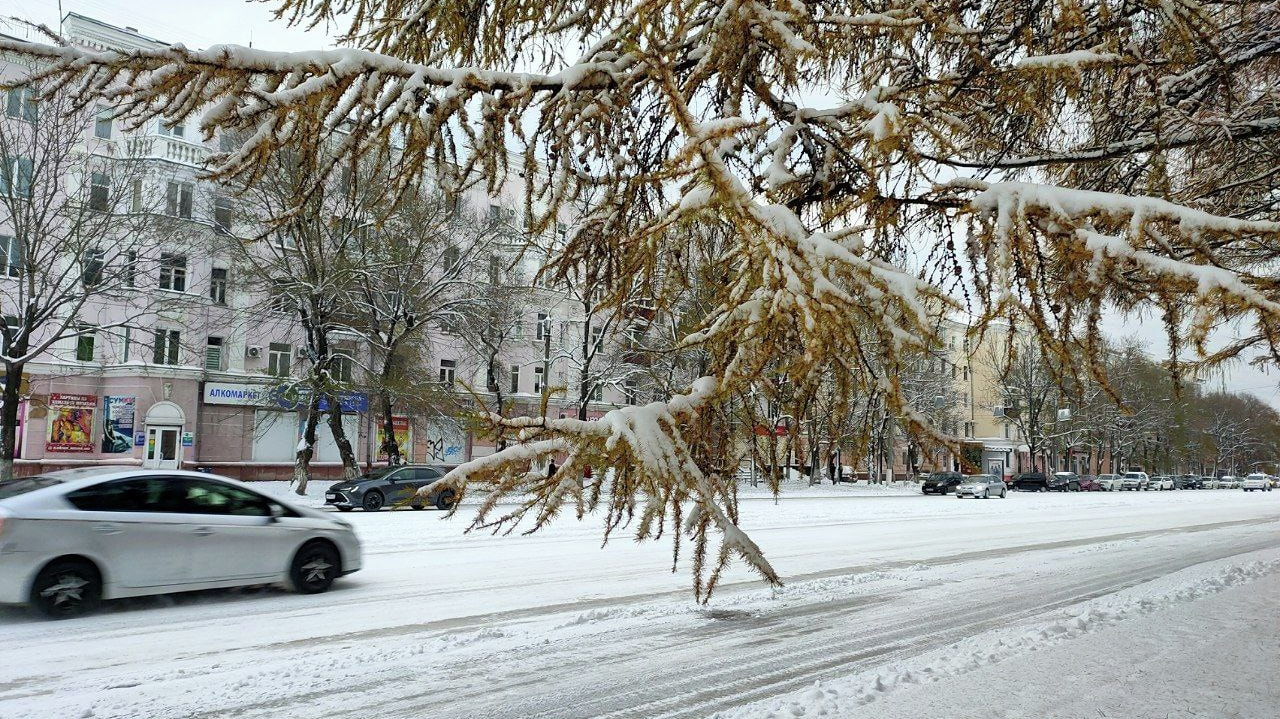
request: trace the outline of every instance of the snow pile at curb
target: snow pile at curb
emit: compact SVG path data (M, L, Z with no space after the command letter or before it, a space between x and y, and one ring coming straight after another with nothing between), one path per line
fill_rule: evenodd
M913 658L909 661L831 681L818 680L808 689L713 715L713 719L792 719L799 717L839 717L899 689L958 676L1032 652L1066 642L1127 620L1145 616L1175 605L1195 601L1273 573L1280 569L1280 558L1224 567L1207 577L1185 580L1171 588L1146 594L1123 592L1106 600L1094 600L1066 609L1065 615L1047 623L1014 629L998 630Z

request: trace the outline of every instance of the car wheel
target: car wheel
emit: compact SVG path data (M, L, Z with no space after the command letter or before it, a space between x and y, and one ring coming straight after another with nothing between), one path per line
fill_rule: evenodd
M421 504L412 504L410 505L413 510L423 510L424 506Z
M384 502L384 498L382 494L376 490L367 492L362 502L362 505L365 511L379 511L383 506Z
M345 506L338 506L337 509L341 512L348 512L352 510L353 508L348 506L344 507Z
M1002 489L1000 495L998 496L1002 499L1006 498L1007 494L1007 490L1006 489Z
M438 494L435 505L439 510L446 511L451 510L455 504L455 494L451 491L442 492L439 496Z
M290 570L290 580L295 591L302 594L313 594L327 591L341 571L339 554L333 546L323 541L314 541L303 546L294 557Z
M982 496L982 499L988 499L989 497L989 492L988 490L984 490L984 492Z
M91 563L75 560L52 562L38 574L33 584L30 600L35 609L45 616L54 619L63 619L77 617L94 611L101 601L102 583L98 570Z

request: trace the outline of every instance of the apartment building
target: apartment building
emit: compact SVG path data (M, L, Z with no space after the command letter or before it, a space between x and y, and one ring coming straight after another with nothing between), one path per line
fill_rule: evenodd
M111 266L120 288L79 309L78 321L92 330L58 343L25 366L15 467L18 474L97 464L132 464L158 468L201 468L243 478L279 478L289 476L305 413L273 389L302 374L309 360L295 314L263 300L270 291L237 277L237 264L218 250L222 240L241 231L233 199L199 176L202 165L222 140L205 141L192 124L168 126L155 120L133 129L114 118L110 107L99 107L83 128L77 149L103 169L128 163L133 173L126 187L106 189L112 171L85 171L67 183L100 213L152 218L144 241L126 231L106 234L105 246L64 261ZM512 253L510 262L490 254L468 270L491 281L525 286L497 377L458 337L442 332L430 336L432 378L461 395L499 383L517 412L537 412L547 387L572 388L553 397L548 412L577 417L582 358L577 349L617 341L575 288L534 281L542 264L537 252ZM490 444L449 416L393 417L403 454L413 461L455 463L494 451ZM367 393L352 391L340 397L344 431L362 465L378 461L380 415ZM70 41L96 49L137 49L163 47L158 40L75 13L66 15L61 31ZM621 372L610 373L614 357L602 355L593 371L587 417L595 417L635 397ZM494 198L477 191L463 199L467 207L518 228L525 179L515 176ZM0 299L9 294L6 314L11 313L24 270L13 231L0 223ZM339 375L357 385L371 352L368 341L357 334L335 333ZM318 476L335 476L341 471L337 446L326 424L321 424L312 468ZM8 96L3 122L40 123L39 102L21 87ZM23 77L30 68L13 58L0 59L0 77ZM573 228L567 219L544 241L554 244ZM23 177L19 157L16 173L6 170L5 178Z

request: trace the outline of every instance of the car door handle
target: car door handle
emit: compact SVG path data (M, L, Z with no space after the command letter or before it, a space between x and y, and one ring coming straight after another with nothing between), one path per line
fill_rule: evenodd
M208 527L198 527L194 529L193 528L192 533L198 536L206 536L210 535L214 533L212 529Z
M97 524L92 526L92 531L102 534L108 534L108 535L121 533L123 530L116 525L112 524Z

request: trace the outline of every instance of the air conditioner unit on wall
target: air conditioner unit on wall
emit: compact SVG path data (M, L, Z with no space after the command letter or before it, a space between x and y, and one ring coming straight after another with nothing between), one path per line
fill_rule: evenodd
M257 358L262 355L263 349L261 346L248 346L246 349L246 356L252 358Z

